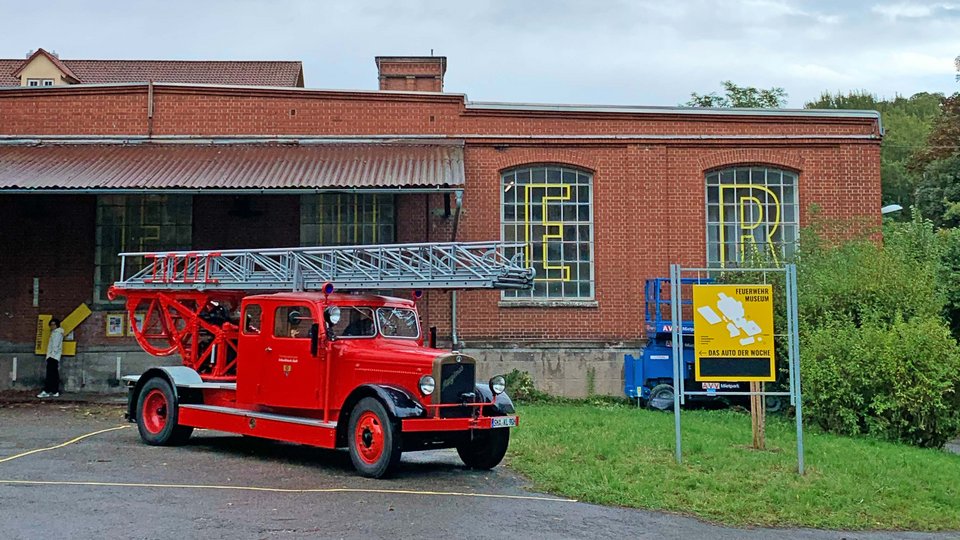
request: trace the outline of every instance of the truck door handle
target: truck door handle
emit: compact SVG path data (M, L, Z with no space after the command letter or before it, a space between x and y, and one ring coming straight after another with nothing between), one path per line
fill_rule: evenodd
M269 347L269 346L265 348L265 352L270 353L268 352L272 352L272 347Z

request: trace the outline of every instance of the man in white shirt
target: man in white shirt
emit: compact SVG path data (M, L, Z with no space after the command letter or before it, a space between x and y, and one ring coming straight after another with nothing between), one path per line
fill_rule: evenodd
M61 358L63 349L64 332L60 325L60 319L52 318L49 324L51 331L47 347L46 358L46 376L43 391L37 396L38 398L59 397L60 378L59 369L59 362Z

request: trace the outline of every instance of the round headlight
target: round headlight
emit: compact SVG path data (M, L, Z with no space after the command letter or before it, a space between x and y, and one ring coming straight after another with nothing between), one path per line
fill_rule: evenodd
M341 312L339 307L335 306L329 306L325 311L327 320L330 324L335 325L340 321L341 316Z
M430 395L434 392L435 388L435 380L431 375L426 375L420 378L419 385L420 391L425 395Z
M504 392L506 388L506 384L505 380L503 376L496 376L491 378L489 382L489 386L494 395L498 395Z

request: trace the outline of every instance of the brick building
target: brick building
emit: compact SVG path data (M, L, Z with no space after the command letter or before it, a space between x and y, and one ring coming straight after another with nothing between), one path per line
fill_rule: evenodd
M473 102L461 94L442 92L446 58L377 57L380 91L331 91L291 87L151 82L0 89L0 285L0 389L8 384L14 356L23 374L14 385L31 383L37 314L64 315L85 301L95 313L77 329L78 357L65 363L68 387L106 388L116 365L131 374L148 362L130 337L105 337L105 314L122 311L103 294L118 272L116 252L181 248L235 248L424 241L517 240L529 243L528 257L541 279L530 292L461 291L456 306L456 338L486 362L487 371L527 370L547 390L573 395L622 392L621 358L641 345L643 280L666 275L669 263L724 265L755 249L779 257L790 254L814 204L824 217L880 220L880 121L874 111L740 110ZM432 291L421 304L426 325L437 325L442 338L453 339L451 294Z

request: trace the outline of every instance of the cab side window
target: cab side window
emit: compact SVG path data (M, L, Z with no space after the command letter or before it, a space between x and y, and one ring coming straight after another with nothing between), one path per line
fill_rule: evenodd
M334 334L339 337L373 337L376 333L376 328L372 309L360 307L342 307L340 321L333 328Z
M274 320L274 337L283 338L289 338L308 339L310 326L314 321L310 308L306 306L281 306L276 309Z
M244 317L243 333L252 335L256 334L260 334L261 329L262 309L260 305L252 304L246 307Z

